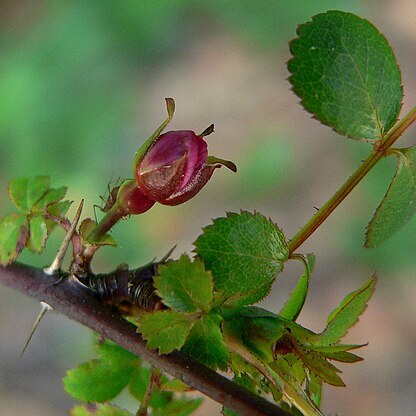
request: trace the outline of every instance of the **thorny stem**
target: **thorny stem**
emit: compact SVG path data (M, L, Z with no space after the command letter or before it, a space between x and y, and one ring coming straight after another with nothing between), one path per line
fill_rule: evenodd
M136 355L140 356L158 368L183 381L184 383L232 409L242 416L291 416L288 412L236 384L185 355L179 352L164 355L160 355L154 350L147 349L146 344L140 335L136 332L137 328L132 324L95 299L88 290L77 284L71 279L60 279L59 275L49 276L39 269L16 263L6 268L0 267L0 282L25 294L47 303L56 311L90 328Z
M158 385L161 375L159 371L156 367L152 365L150 368L150 373L147 388L139 409L137 413L136 412L136 416L148 416L148 410L147 410L151 396L156 385L157 386Z
M313 233L328 217L376 164L377 162L385 156L387 151L412 123L416 121L416 106L403 118L403 120L399 123L386 135L385 139L374 146L374 149L364 162L360 166L341 187L316 213L295 235L289 242L289 251L291 254L309 238Z

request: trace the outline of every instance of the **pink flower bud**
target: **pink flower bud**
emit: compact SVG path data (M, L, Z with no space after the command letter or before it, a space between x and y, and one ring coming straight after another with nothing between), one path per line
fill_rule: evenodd
M139 188L148 198L165 205L177 205L187 201L199 192L212 176L214 170L224 165L236 172L236 167L232 162L224 161L220 159L208 157L207 145L202 136L213 132L213 126L211 126L199 136L189 130L167 132L156 137L135 166L134 174Z

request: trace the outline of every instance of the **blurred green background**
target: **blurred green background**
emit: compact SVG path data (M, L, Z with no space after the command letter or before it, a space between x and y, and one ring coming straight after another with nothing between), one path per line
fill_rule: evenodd
M156 206L145 215L122 222L113 232L120 247L103 249L93 264L96 271L109 270L124 261L135 267L165 253L178 243L174 256L189 251L201 228L226 211L258 210L280 224L289 239L349 176L371 149L369 145L343 139L311 118L291 92L285 63L290 57L286 43L295 36L296 25L327 9L349 10L372 21L389 39L402 69L405 94L404 112L415 102L415 82L416 54L409 54L416 42L416 7L411 0L351 0L339 1L205 0L46 1L1 0L0 13L0 216L12 210L6 193L7 181L16 176L50 174L53 186L69 185L69 197L76 201L86 197L86 215L93 216L92 204L98 204L110 181L130 175L131 162L138 147L165 118L164 97L174 97L178 108L170 128L201 131L214 121L217 133L209 137L210 154L235 161L240 171L235 175L222 168L196 198L178 207ZM323 328L327 314L345 294L361 285L376 269L380 277L379 288L359 324L350 333L347 342L370 342L362 352L365 362L342 367L348 388L326 388L323 408L328 414L357 415L411 415L415 410L416 284L416 221L377 250L362 249L364 229L394 172L394 160L384 160L301 249L318 255L310 294L299 321L317 331ZM19 353L39 307L35 301L0 286L0 415L66 415L74 402L63 392L61 380L66 370L92 356L90 331L60 316L50 314L41 325L23 359ZM278 311L301 271L298 264L288 264L264 306ZM23 255L21 260L40 267L50 262L63 235L59 230L42 256ZM197 415L217 415L221 407L207 400ZM400 143L410 146L416 130L412 127ZM124 396L117 402L135 411L135 405Z

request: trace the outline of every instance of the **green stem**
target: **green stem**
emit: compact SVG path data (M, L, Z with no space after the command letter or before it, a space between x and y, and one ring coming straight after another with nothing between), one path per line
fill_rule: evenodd
M386 137L386 138L375 146L373 151L360 166L341 187L316 213L295 235L289 242L289 250L291 254L310 237L313 233L328 217L376 164L378 161L384 157L386 152L416 119L416 107L414 107L404 118L401 122L396 125Z
M99 242L106 233L122 218L126 215L124 209L116 202L98 223L87 237L87 240L94 242Z

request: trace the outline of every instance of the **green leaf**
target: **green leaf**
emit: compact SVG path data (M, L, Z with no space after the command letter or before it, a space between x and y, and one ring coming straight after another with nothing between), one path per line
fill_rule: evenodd
M214 220L213 224L205 228L203 233L195 242L196 252L203 260L207 269L212 271L215 290L219 292L220 300L228 299L229 304L243 305L259 302L269 293L271 286L277 275L283 269L283 263L287 260L289 253L285 238L279 227L260 214L243 211L239 214L229 212L226 218L218 218Z
M345 384L337 373L342 372L332 364L327 361L322 357L316 354L311 354L304 350L300 350L303 352L298 351L303 363L314 373L325 382L331 385L338 386L345 386Z
M295 92L301 99L301 104L319 120L343 135L358 139L380 139L395 123L400 112L402 98L401 75L393 53L385 37L368 21L349 13L338 11L330 11L313 17L311 22L301 25L297 31L298 37L291 42L290 49L293 56L287 66L292 75L289 79Z
M30 218L29 223L30 230L29 235L28 247L34 252L41 253L44 248L45 247L48 235L48 231L46 221L42 215L35 215Z
M304 345L304 348L310 351L312 351L327 359L338 361L340 362L351 363L364 360L362 359L363 358L347 351L365 346L367 344L355 345L351 344L339 345L334 345L326 346Z
M229 354L220 329L220 317L205 315L196 321L190 332L182 351L186 354L194 358L198 361L214 370L218 368L222 370L226 370L230 359Z
M170 353L175 349L180 350L184 344L193 324L193 318L183 313L167 310L145 313L141 317L138 323L139 331L148 342L147 345L149 349L159 349L159 353L162 354Z
M170 261L158 268L158 276L154 278L154 284L158 294L162 299L164 304L170 308L182 312L186 312L209 311L213 298L213 280L210 272L205 271L203 264L196 259L193 263L187 255L182 255L178 261Z
M162 390L178 392L186 392L191 390L191 389L187 384L182 381L178 379L174 378L175 379L170 379L164 382L163 382L161 386Z
M106 340L103 343L98 337L95 347L97 352L101 359L106 361L114 366L120 366L122 367L127 364L135 364L139 359L136 355L130 352L113 342L114 341Z
M72 204L72 201L66 200L65 201L61 201L47 206L46 209L47 212L52 215L59 218L64 218L68 210ZM52 233L50 232L58 225L55 221L48 219L46 219L47 229L48 227L48 233Z
M58 217L63 217L66 213L70 207L72 205L73 201L67 200L63 201L62 201L48 205L47 210L51 215L54 215Z
M117 246L117 242L115 240L110 234L106 234L98 241L92 241L87 238L90 234L97 224L94 220L88 218L83 220L79 228L79 233L86 243L97 246Z
M74 399L90 402L104 402L112 399L118 395L128 384L136 367L137 357L113 343L106 342L97 346L100 359L95 359L80 365L76 368L68 371L63 381L65 389Z
M346 296L339 306L331 312L328 318L326 329L319 336L319 345L327 345L337 343L358 320L360 315L363 313L367 306L367 303L373 294L377 280L376 275L375 275L365 283L362 287Z
M264 309L256 307L246 307L241 309L239 318L237 318L240 322L242 330L242 335L244 342L256 355L258 357L268 363L272 362L274 359L274 353L272 348L276 341L282 337L286 330L285 324L280 317ZM235 320L233 325L236 325Z
M14 261L23 250L29 237L29 229L26 216L17 214L10 214L2 219L0 222L0 262L4 267Z
M374 247L385 241L390 237L407 222L410 220L416 211L416 147L395 150L394 152L398 157L398 167L390 185L384 197L367 227L365 242L365 247Z
M320 407L322 395L322 380L313 373L309 373L306 385L306 390L308 395L318 408L319 407Z
M11 181L9 187L9 194L12 201L16 207L26 213L30 213L33 207L43 198L50 188L50 178L47 176L38 176L34 178L17 178Z
M131 413L116 406L108 404L86 404L74 407L71 411L71 416L133 416Z
M49 189L36 205L36 207L40 209L44 209L50 205L57 203L62 199L63 199L66 194L67 190L67 187L62 187L58 188L53 188Z
M155 409L152 416L188 416L192 414L199 407L202 402L202 398L190 399L183 397L182 398L176 399L170 402L167 406L160 409Z
M307 254L306 256L302 256L301 259L305 267L305 271L282 309L279 313L279 315L289 320L295 321L302 309L305 302L309 287L309 282L312 271L314 266L315 260L315 256L312 254Z

